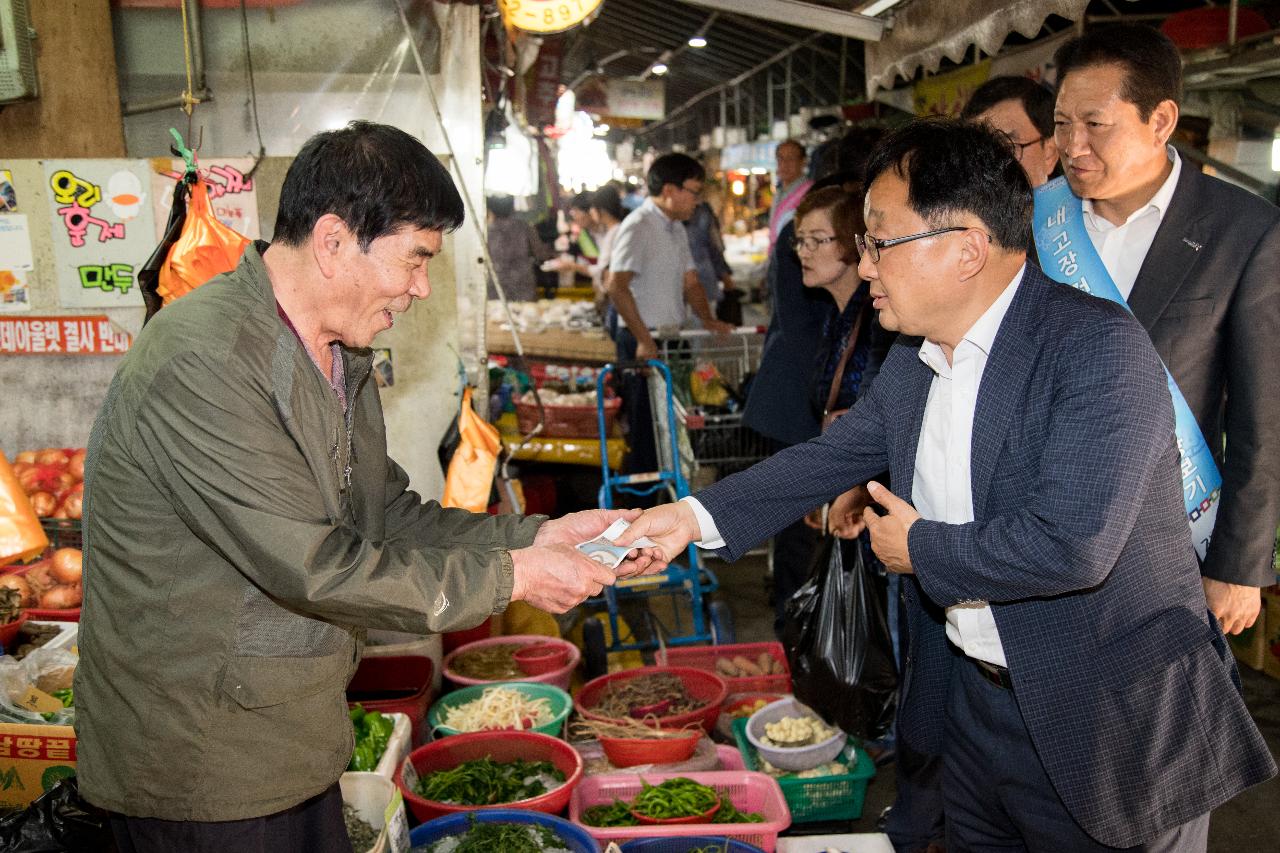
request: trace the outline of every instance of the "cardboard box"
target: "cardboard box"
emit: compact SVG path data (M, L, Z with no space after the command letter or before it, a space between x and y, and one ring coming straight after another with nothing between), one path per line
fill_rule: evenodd
M62 778L75 775L76 755L76 739L73 726L0 723L0 808L23 808Z
M1280 680L1280 584L1263 589L1264 629L1264 656L1263 671L1272 677Z

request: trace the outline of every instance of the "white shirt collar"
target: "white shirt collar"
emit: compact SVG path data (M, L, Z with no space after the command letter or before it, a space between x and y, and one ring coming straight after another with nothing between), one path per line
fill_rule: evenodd
M1096 230L1105 230L1126 225L1154 209L1161 217L1166 213L1177 186L1182 166L1180 157L1172 145L1167 145L1167 155L1173 166L1165 181L1148 202L1129 215L1121 225L1115 225L1094 212L1093 200L1089 199L1082 199L1082 208L1092 227Z
M960 344L967 343L980 350L985 356L989 354L1001 324L1014 298L1027 268L1025 262L998 297L964 335ZM924 339L919 352L919 358L938 375L950 376L951 366L947 361L942 349L937 343Z
M652 197L647 197L643 203L642 207L655 214L666 224L671 224L675 222L661 207L656 204Z

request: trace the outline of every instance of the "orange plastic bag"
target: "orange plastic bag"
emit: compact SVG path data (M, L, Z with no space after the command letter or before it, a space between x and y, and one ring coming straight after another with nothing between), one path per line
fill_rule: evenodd
M180 234L159 272L157 290L165 305L197 288L215 276L235 269L250 240L219 221L214 214L209 198L207 181L200 177L192 188L188 211Z
M0 452L0 564L16 561L24 562L43 553L49 545L48 539L27 497L3 452Z
M461 439L448 467L442 505L446 507L458 507L477 512L486 512L501 443L497 429L482 419L474 410L471 403L472 389L468 387L464 390L458 426Z

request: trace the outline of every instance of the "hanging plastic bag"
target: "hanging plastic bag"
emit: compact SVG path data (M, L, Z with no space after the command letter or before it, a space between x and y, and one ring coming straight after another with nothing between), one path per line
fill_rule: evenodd
M197 288L215 276L233 270L237 265L250 240L217 220L209 199L208 182L201 178L192 186L189 205L181 232L160 269L156 291L165 305Z
M14 853L54 853L78 851L111 851L116 849L110 827L109 815L86 801L79 795L76 777L62 778L23 810L6 816L0 822L0 849Z
M841 547L842 540L828 536L815 554L814 572L787 604L783 640L791 670L795 697L822 715L824 720L849 734L869 740L885 735L891 725L897 697L897 676L884 602L864 561L860 542L849 541L847 549ZM845 565L845 556L851 557L851 565Z
M485 512L490 502L494 476L501 444L498 431L479 416L472 407L472 388L467 386L464 390L457 426L460 439L448 464L444 493L441 504L446 507L458 507L477 512Z
M158 292L159 276L173 246L181 235L186 218L191 185L197 179L193 172L175 183L170 212L161 241L146 262L137 270L136 277L146 308L144 326L165 304L163 298Z
M0 451L0 565L12 562L24 562L42 554L50 543L26 494L6 457Z

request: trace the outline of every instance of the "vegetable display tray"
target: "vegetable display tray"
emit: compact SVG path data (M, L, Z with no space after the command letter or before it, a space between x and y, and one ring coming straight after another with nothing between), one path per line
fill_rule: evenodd
M786 800L794 823L860 819L862 813L868 784L875 775L875 765L869 755L859 746L854 746L856 756L852 761L843 754L835 760L846 766L846 772L835 776L807 778L781 778L776 780ZM746 735L747 719L734 721L734 734L744 763L748 770L757 771L761 766L757 751L749 742Z
M510 809L494 809L489 811L450 815L433 819L413 829L410 834L410 844L415 847L434 843L467 830L472 819L482 823L504 823L529 824L548 827L558 835L572 853L597 853L598 848L594 840L582 828L557 817L536 812Z
M783 646L778 642L760 642L722 645L669 647L659 651L656 656L657 663L663 665L689 667L715 673L727 683L730 693L792 693L792 685L789 667ZM717 671L716 662L720 659L730 660L739 655L755 663L761 653L767 653L775 660L781 663L785 671L783 674L737 677L726 676Z
M591 776L583 779L573 791L569 806L570 819L581 826L605 847L609 842L643 838L674 838L694 836L722 836L755 845L768 853L775 851L778 835L791 824L790 812L777 782L766 774L743 771L713 771L682 774L622 774ZM631 800L642 790L642 782L655 786L679 775L715 789L728 797L735 807L742 812L760 812L766 817L763 823L654 825L627 827L596 827L583 824L582 813L591 806L612 804L616 800Z

